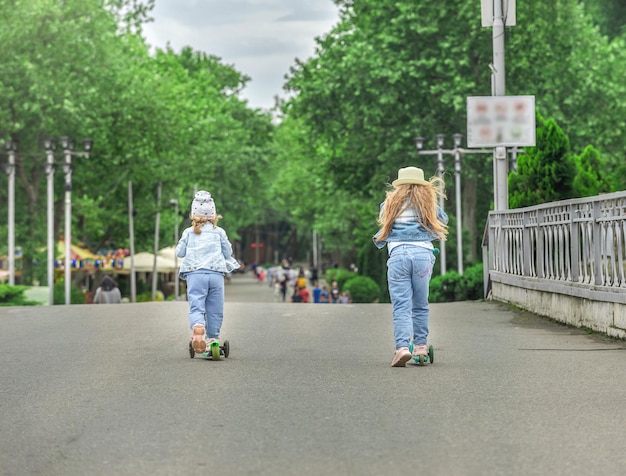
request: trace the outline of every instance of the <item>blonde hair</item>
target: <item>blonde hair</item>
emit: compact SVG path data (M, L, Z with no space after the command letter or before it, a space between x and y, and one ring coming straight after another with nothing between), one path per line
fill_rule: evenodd
M394 222L400 214L408 208L416 211L418 220L421 225L440 240L445 240L448 231L447 226L438 219L437 208L437 197L445 197L443 189L444 181L438 177L432 177L429 181L429 185L415 184L403 184L387 191L384 205L378 218L378 223L381 227L381 232L375 241L384 241L390 233Z
M194 216L190 216L192 223L193 229L195 234L201 234L201 230L205 223L211 223L213 226L215 229L219 220L223 216L219 215L214 216L216 217L211 218Z

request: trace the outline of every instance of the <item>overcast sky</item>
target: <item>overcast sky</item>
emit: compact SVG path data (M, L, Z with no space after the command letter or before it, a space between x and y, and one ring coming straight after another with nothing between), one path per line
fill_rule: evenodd
M285 75L296 58L304 60L314 55L315 38L329 32L339 19L338 10L331 0L157 0L152 15L154 21L144 26L145 37L150 45L163 48L168 44L178 53L185 46L222 58L222 63L232 65L240 72L252 78L243 92L243 97L249 100L250 107L271 108L274 104L274 96L286 97L282 87Z

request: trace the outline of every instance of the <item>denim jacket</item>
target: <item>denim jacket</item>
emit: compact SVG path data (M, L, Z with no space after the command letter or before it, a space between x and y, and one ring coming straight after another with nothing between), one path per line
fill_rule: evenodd
M182 279L186 279L186 274L198 270L205 270L223 273L229 273L241 266L232 255L232 246L228 239L225 231L219 227L214 227L211 223L207 223L202 227L200 235L193 232L193 226L185 229L176 247L176 256L184 259L180 266L179 275Z
M406 208L396 219L393 224L390 232L386 239L381 241L375 241L382 231L380 229L373 238L375 246L380 249L384 247L389 242L424 242L438 240L439 238L434 235L423 227L419 222L417 213L414 209ZM448 224L448 215L437 205L437 217L440 222ZM384 206L384 201L380 207L381 213Z

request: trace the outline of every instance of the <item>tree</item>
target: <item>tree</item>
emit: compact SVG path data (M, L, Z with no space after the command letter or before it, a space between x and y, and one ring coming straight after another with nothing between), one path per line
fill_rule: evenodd
M569 150L569 141L557 123L552 119L544 119L538 112L536 118L537 130L536 147L527 149L518 159L517 171L509 175L509 204L511 208L517 208L540 204L569 198L573 198L572 184L575 173L575 166Z
M581 154L573 157L575 165L575 175L573 181L573 192L575 197L587 197L596 195L600 193L606 193L611 192L610 175L605 162L601 157L598 151L592 146L587 146Z

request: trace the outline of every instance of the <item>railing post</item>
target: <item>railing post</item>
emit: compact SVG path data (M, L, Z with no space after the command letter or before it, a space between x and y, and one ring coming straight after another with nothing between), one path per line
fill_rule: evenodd
M544 213L543 209L537 209L537 244L536 248L537 256L537 265L536 267L537 277L542 278L546 278L545 265L545 240L544 231L542 226L543 222Z
M578 226L575 220L575 214L578 210L578 205L570 204L569 209L569 213L570 221L569 225L570 231L570 240L571 249L570 260L571 282L578 282L580 273L580 235Z
M523 223L522 236L523 255L522 270L522 276L531 276L530 270L531 250L530 242L531 236L529 228L529 216L528 212L524 211L523 216L522 225Z
M592 235L593 263L594 285L603 285L602 268L602 250L603 246L601 232L601 227L600 223L602 203L599 201L593 201L593 212Z

